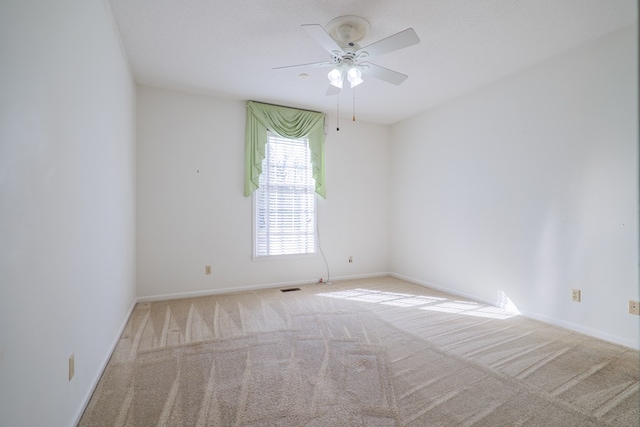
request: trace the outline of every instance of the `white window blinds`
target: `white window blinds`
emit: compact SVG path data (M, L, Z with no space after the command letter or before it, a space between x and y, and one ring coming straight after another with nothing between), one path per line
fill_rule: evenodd
M315 184L312 174L311 154L307 139L291 139L269 134L265 150L265 156L259 181L259 187L255 193L255 257L277 255L309 254L316 252L316 239L315 235L316 211Z

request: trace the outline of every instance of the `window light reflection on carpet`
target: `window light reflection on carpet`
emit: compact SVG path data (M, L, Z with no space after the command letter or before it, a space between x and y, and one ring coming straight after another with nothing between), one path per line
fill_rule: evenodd
M422 310L459 315L464 315L497 319L507 319L519 314L515 306L503 293L501 297L500 305L505 307L504 308L487 305L469 301L451 300L441 297L406 294L388 292L357 288L358 289L319 293L319 296L363 302L380 304L408 308L415 307Z

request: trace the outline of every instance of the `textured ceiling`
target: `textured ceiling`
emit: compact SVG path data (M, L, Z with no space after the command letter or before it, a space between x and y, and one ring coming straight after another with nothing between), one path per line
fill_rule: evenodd
M356 111L359 120L390 124L541 61L580 44L637 22L636 0L329 0L109 0L136 80L140 83L211 94L236 99L253 100L316 110L336 114L336 97L324 96L328 85L327 69L294 70L271 70L275 67L329 60L329 54L304 31L300 24L326 24L334 18L343 15L359 15L371 23L371 32L359 43L364 46L408 28L414 28L422 43L370 60L376 64L410 75L400 87L365 76L365 82L356 88ZM345 88L340 95L341 111L350 117L353 91ZM304 81L297 77L304 71L311 77Z

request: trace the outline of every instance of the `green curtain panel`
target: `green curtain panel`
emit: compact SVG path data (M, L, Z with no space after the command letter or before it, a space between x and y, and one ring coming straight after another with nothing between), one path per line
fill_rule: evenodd
M265 104L249 101L247 106L245 145L245 183L244 196L250 196L258 187L260 174L262 170L262 161L265 157L265 148L267 137L267 132L270 131L282 137L291 138L308 138L310 150L312 154L313 176L315 180L315 192L323 198L326 197L325 181L324 134L324 114L321 113Z

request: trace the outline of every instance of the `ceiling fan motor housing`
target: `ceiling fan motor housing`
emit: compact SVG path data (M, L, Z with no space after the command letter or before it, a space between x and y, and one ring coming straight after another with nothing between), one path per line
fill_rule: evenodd
M329 22L326 27L327 33L342 47L346 50L350 48L354 50L354 51L360 48L357 42L363 39L369 32L371 28L370 23L363 18L351 15L338 17Z

